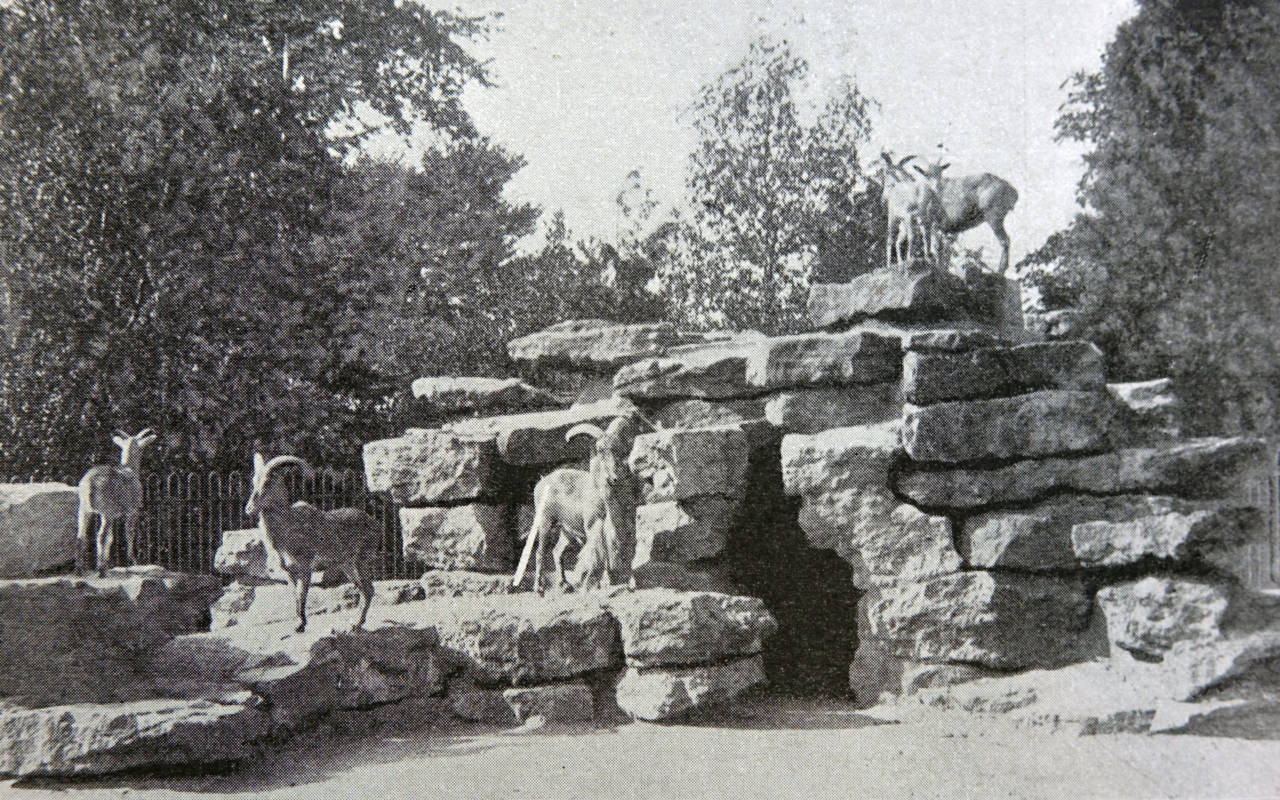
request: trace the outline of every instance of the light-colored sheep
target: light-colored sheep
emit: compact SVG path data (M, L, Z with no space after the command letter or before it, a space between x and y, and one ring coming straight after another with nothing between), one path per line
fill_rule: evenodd
M884 198L888 214L886 237L886 265L902 264L910 261L914 254L916 233L920 233L922 255L932 263L936 263L939 253L937 236L942 220L942 211L937 189L941 173L948 165L938 166L918 177L906 171L905 164L916 157L908 155L896 164L888 153L881 153L884 161Z
M136 564L135 541L143 495L139 469L142 452L157 436L148 428L132 436L117 431L112 440L121 448L121 465L101 465L93 467L85 473L78 485L79 505L75 569L78 574L83 574L85 558L89 548L88 532L94 515L99 517L96 539L96 565L99 575L104 575L110 560L110 552L113 544L115 520L123 518L125 523L126 558L130 565Z

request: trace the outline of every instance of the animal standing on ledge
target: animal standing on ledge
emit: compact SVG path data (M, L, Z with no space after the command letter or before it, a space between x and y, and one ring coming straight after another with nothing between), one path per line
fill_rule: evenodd
M261 454L255 453L251 495L245 506L246 514L260 514L260 525L266 539L276 553L294 591L299 622L296 632L304 632L306 627L306 602L314 567L327 566L340 568L355 583L362 597L362 607L355 628L360 629L366 621L374 590L368 571L368 560L376 550L381 534L380 526L373 517L357 509L347 508L325 512L302 500L289 505L286 483L275 470L288 464L298 467L308 479L314 476L314 471L303 459L293 456L278 456L267 462Z
M1003 276L1008 270L1010 254L1010 239L1004 227L1004 219L1013 208L1019 196L1017 190L1005 180L991 173L978 173L949 178L936 176L916 163L913 167L925 180L936 180L936 194L940 204L940 229L943 234L954 235L973 228L984 222L990 227L1001 247L1001 257L997 273Z
M906 163L917 157L909 154L896 164L889 154L882 152L881 156L885 163L882 169L884 191L883 195L887 211L886 250L886 266L909 264L914 256L916 234L918 230L921 240L921 255L937 268L941 247L938 238L943 216L938 190L941 173L950 165L937 165L928 170L917 169L920 175L913 175L904 168Z
M88 533L93 514L99 516L96 538L96 565L99 576L104 576L109 563L114 537L114 522L123 516L125 523L126 558L129 565L136 565L135 539L143 496L139 468L142 452L157 436L148 428L132 436L119 431L112 438L121 451L120 466L102 465L93 467L85 473L78 485L79 505L75 569L77 574L83 574L85 558L89 546Z

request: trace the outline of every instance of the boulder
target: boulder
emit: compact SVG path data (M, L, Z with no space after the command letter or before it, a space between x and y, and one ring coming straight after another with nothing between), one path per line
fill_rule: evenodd
M680 501L670 500L657 503L642 504L637 507L635 527L636 543L633 566L637 568L652 561L683 563L715 556L722 552L726 543L728 531L738 504L734 499L718 495L704 495Z
M661 430L636 437L628 462L633 473L642 483L642 495L647 503L691 498L696 496L714 494L733 497L741 496L745 488L749 458L754 449L762 443L758 425L733 425L693 429Z
M1189 638L1174 642L1164 653L1158 680L1169 696L1179 701L1193 701L1212 691L1218 691L1233 684L1254 685L1274 691L1277 687L1280 663L1280 629L1272 628L1224 638L1202 639Z
M509 591L511 576L504 574L491 574L451 569L449 570L428 570L421 576L419 583L423 589L426 597L453 597L503 595Z
M509 726L518 724L514 710L506 701L503 688L489 688L477 686L473 681L465 678L456 678L450 681L446 698L452 713L460 719L496 725Z
M1227 609L1229 592L1226 588L1200 580L1161 576L1148 576L1139 580L1105 587L1097 593L1097 602L1105 618L1110 644L1148 660L1158 660L1175 644L1180 642L1203 643L1221 638L1220 624Z
M0 484L0 578L15 578L28 577L74 562L76 555L78 492L74 486L54 483Z
M995 347L1007 344L1002 337L992 331L976 328L943 328L911 331L902 338L902 349L912 351L927 351L960 352L986 347Z
M902 356L899 338L861 331L842 333L812 333L775 337L761 340L750 352L746 367L746 380L749 385L761 389L881 383L897 378L902 368Z
M669 323L619 324L601 320L572 320L559 323L541 331L510 341L507 346L508 353L513 360L538 367L554 367L597 372L611 371L641 358L660 354L672 347L688 340Z
M895 475L895 490L914 503L926 507L965 510L1000 504L1026 503L1062 491L1103 494L1151 491L1195 498L1215 498L1235 494L1251 475L1267 475L1272 454L1265 440L1241 437L1200 439L1154 448L1131 448L1095 456L1025 460L992 469L903 470Z
M1052 667L1084 660L1101 652L1101 643L1092 641L1088 629L1092 600L1079 582L1048 577L979 571L938 576L925 581L881 586L878 599L868 610L870 630L897 657L920 661L952 661L1005 670L1041 666Z
M1093 566L1123 566L1136 563L1146 558L1157 558L1172 561L1183 561L1195 557L1204 557L1262 537L1266 524L1262 511L1254 508L1202 508L1137 517L1120 521L1091 521L1073 525L1071 532L1072 549L1078 563Z
M644 669L629 667L617 682L615 692L618 706L633 718L650 721L669 720L694 709L730 700L753 686L767 683L761 656L751 656L721 664L668 668Z
M466 412L512 411L553 407L560 405L554 396L543 390L532 386L517 378L463 377L434 376L418 378L412 382L412 394L420 401L419 405L429 416L440 417Z
M255 755L255 743L269 733L269 715L255 707L254 698L246 691L214 699L150 699L111 704L62 705L31 709L0 708L0 774L13 776L106 774L135 768L184 767L237 760Z
M934 322L958 320L999 325L1003 319L1006 288L1002 280L976 281L971 284L954 275L937 270L912 270L878 269L841 284L816 283L811 286L808 301L808 316L816 328L845 326L876 317L896 321L923 321Z
M765 406L761 399L746 399L719 401L711 401L699 399L672 400L661 405L651 416L655 424L665 429L711 427L746 423L760 420L765 417Z
M592 449L592 439L587 436L576 437L571 441L566 441L565 434L576 425L587 423L606 428L612 420L629 409L631 404L610 399L560 410L517 414L461 420L445 424L442 431L468 441L492 440L504 462L515 465L547 465L588 458Z
M1109 384L1105 387L1116 401L1120 410L1117 422L1117 437L1124 443L1131 446L1156 444L1177 439L1181 429L1181 400L1172 390L1172 381L1166 378L1147 381Z
M367 486L370 491L389 491L394 502L400 505L417 505L474 499L503 494L506 488L500 464L497 445L493 439L470 440L456 435L436 430L410 429L404 436L366 443L362 449Z
M504 572L514 568L514 538L510 507L500 505L471 504L447 507L427 508L403 508L399 510L405 558L417 560L432 569L459 569L483 572Z
M903 666L900 682L900 695L911 695L924 690L957 685L985 678L999 676L1001 672L966 664L945 664L906 662Z
M632 667L648 667L695 664L761 652L763 641L777 630L777 622L758 598L701 592L681 592L665 589L652 589L620 593L605 600L605 605L618 622L627 664Z
M928 406L906 405L903 420L903 444L909 456L916 461L960 463L985 459L1027 458L1103 449L1109 445L1108 434L1111 420L1115 413L1114 403L1106 393L1062 390L1044 390L1009 398L940 403Z
M220 574L231 577L242 583L287 582L289 576L270 555L270 548L260 527L255 528L223 531L220 545L214 556L213 569Z
M773 425L784 432L809 434L835 428L882 423L897 420L901 416L902 400L900 385L895 382L849 387L793 390L770 396L764 406L764 416Z
M1101 351L1089 342L1075 341L982 348L959 352L909 351L903 362L903 392L908 402L924 405L946 401L984 399L1011 396L1044 389L1057 389L1092 392L1101 391L1105 385L1104 359Z
M675 348L664 356L642 360L619 369L614 378L614 390L622 396L636 400L653 401L688 398L715 399L750 397L760 393L760 389L747 383L747 361L762 337L741 337L735 340Z

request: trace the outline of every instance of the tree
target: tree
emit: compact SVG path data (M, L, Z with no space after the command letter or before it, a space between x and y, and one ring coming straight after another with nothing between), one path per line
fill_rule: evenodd
M752 42L744 59L706 86L692 108L693 124L700 140L690 157L687 184L693 207L681 222L681 258L664 276L666 287L684 321L696 324L724 324L776 332L795 328L802 316L809 276L820 237L854 224L857 211L849 199L861 174L856 151L868 136L871 101L846 79L811 122L796 98L808 75L808 64L785 43L762 39ZM846 241L839 248L857 251L856 246Z
M295 3L167 0L142 5L99 0L20 0L0 11L0 250L7 333L0 384L0 444L12 469L75 474L91 461L109 457L107 430L151 426L160 432L170 461L240 467L253 449L296 452L316 459L351 461L377 422L371 412L385 397L385 386L362 352L380 305L367 289L380 281L368 261L344 257L348 180L342 162L378 126L406 134L416 122L426 122L444 142L474 142L477 135L459 100L464 85L485 82L484 71L461 44L484 33L484 21L388 0L303 0ZM378 125L354 122L381 114Z
M1275 331L1280 328L1280 275L1273 266L1280 247L1280 215L1273 198L1280 181L1280 135L1273 110L1280 104L1280 2L1140 0L1138 14L1120 26L1098 73L1077 75L1058 127L1059 137L1091 144L1078 198L1084 208L1069 228L1055 235L1025 262L1048 307L1078 306L1088 333L1106 351L1113 377L1121 380L1173 375L1187 403L1189 427L1198 432L1246 429L1274 433L1280 392L1280 361Z

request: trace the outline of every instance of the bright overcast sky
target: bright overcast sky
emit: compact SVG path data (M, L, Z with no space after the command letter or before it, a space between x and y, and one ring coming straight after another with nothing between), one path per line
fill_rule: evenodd
M464 12L503 12L500 31L473 50L490 63L497 88L470 91L466 101L482 130L529 162L508 187L508 198L564 211L574 232L611 238L618 227L614 199L627 173L635 167L667 203L680 202L686 155L693 145L687 110L699 87L741 58L750 39L765 33L786 38L811 63L814 92L820 96L842 72L853 75L861 90L882 104L873 124L871 156L882 146L899 153L933 153L942 142L952 164L949 175L978 169L999 174L1019 188L1020 201L1007 220L1015 260L1069 220L1074 212L1074 190L1082 170L1078 147L1053 142L1053 124L1066 92L1060 85L1077 69L1094 69L1117 24L1135 12L1132 0L1082 0L1070 3L1023 0L864 0L860 2L736 0L462 0ZM993 253L995 242L985 228L963 241Z

